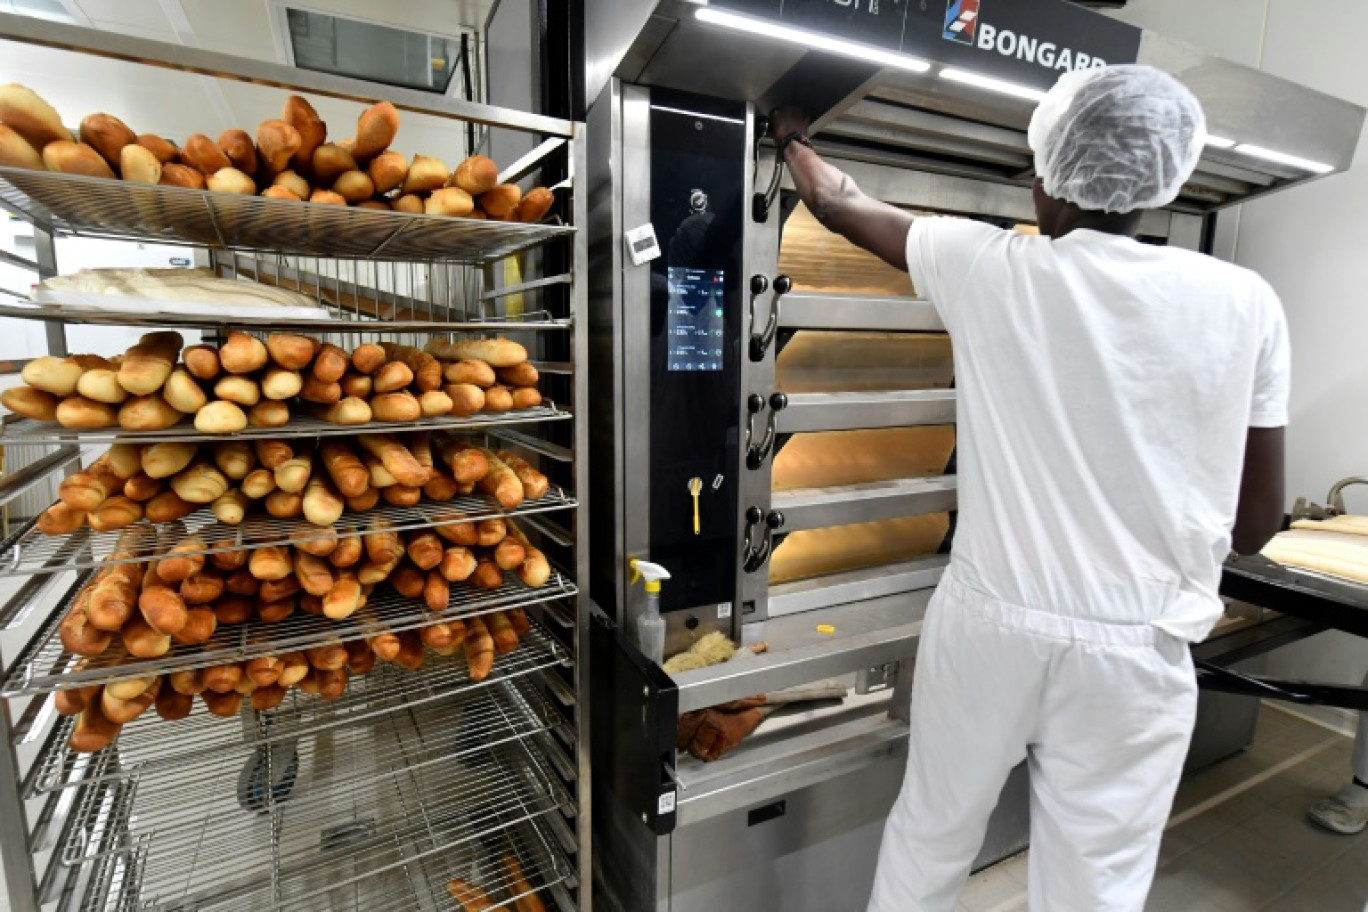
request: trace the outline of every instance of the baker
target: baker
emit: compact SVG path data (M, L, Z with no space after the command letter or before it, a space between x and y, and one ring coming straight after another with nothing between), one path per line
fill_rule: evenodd
M949 566L928 610L914 677L908 766L903 787L886 825L870 909L874 912L952 912L1009 771L1024 759L1031 771L1030 907L1037 912L1142 910L1194 722L1197 688L1188 645L1205 637L1223 611L1217 592L1221 563L1231 550L1253 554L1278 530L1283 514L1283 437L1287 416L1289 353L1285 319L1276 293L1255 273L1199 254L1136 241L1143 212L1172 203L1198 162L1207 134L1201 104L1177 80L1150 67L1118 66L1065 74L1036 110L1028 132L1038 175L1033 187L1039 237L960 218L920 217L872 199L807 145L806 121L794 110L775 111L770 127L804 202L822 224L910 275L919 291L934 302L953 341L959 401L959 519Z

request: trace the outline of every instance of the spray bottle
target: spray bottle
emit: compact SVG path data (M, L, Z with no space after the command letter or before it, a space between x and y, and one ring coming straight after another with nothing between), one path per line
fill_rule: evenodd
M632 558L630 565L633 572L632 585L644 576L646 599L644 612L637 621L635 632L637 646L645 657L658 664L662 664L666 629L659 609L661 581L671 578L670 573L660 565Z

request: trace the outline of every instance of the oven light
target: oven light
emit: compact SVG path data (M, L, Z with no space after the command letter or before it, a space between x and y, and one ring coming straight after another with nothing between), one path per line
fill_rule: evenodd
M1236 141L1215 135L1208 135L1205 144L1206 146L1217 149L1230 149L1236 146Z
M1327 174L1336 170L1334 166L1312 160L1250 144L1240 144L1235 147L1235 151L1248 156L1283 165L1319 174Z
M940 77L955 82L1018 98L1039 102L1045 97L1046 93L1039 89L961 69L946 66L939 72Z
M814 49L852 57L890 67L921 73L928 72L930 63L917 58L786 26L773 22L740 15L707 7L696 10L696 18L703 22L793 43Z

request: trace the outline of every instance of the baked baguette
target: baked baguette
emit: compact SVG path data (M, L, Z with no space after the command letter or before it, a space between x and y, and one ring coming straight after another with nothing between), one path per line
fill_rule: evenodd
M482 360L494 367L507 367L527 360L527 352L524 346L508 339L498 338L496 339L462 339L453 341L442 339L433 339L428 342L424 350L440 359L453 361L470 360Z

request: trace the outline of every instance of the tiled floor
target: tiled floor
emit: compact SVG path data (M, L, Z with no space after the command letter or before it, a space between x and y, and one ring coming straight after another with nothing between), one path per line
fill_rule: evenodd
M1368 912L1368 832L1352 837L1333 835L1314 826L1304 817L1308 804L1341 786L1348 778L1351 739L1266 705L1262 712L1254 745L1247 751L1188 777L1181 786L1161 850L1160 863L1146 912ZM1022 854L975 875L961 900L959 912L1025 912L1026 855Z

